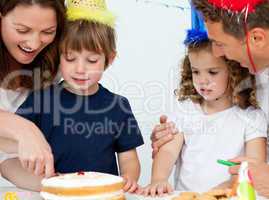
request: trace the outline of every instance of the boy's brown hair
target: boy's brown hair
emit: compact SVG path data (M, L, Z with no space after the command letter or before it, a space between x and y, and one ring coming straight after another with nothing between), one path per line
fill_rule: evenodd
M245 12L235 12L224 9L219 8L215 6L208 2L208 0L192 0L192 2L194 6L197 10L201 12L204 17L205 21L209 20L213 22L220 22L222 23L224 32L229 34L237 38L237 39L241 39L244 38L245 34L244 30ZM264 2L257 5L254 12L249 13L247 19L247 23L248 29L252 29L254 28L261 27L259 28L269 29L269 2L268 0L264 0ZM234 0L237 1L241 1L239 0Z
M229 81L228 89L230 90L231 94L232 101L234 105L238 105L240 108L245 109L250 106L257 108L258 106L256 95L256 86L255 77L249 73L247 69L240 67L239 63L225 59L224 57L220 57L220 59L224 59L229 71ZM179 101L187 100L188 98L197 103L202 103L203 97L196 91L193 83L191 65L188 54L186 55L181 66L181 73L180 84L179 89L175 90L175 93ZM196 53L202 51L206 51L212 53L212 43L208 40L202 42L188 45L188 53Z
M84 49L90 51L98 53L104 53L106 59L105 62L105 68L107 68L109 64L110 59L112 55L115 55L116 51L116 36L115 31L112 27L96 22L84 20L77 20L73 21L69 21L66 26L65 32L62 39L61 44L61 53L66 54L69 49L80 52Z

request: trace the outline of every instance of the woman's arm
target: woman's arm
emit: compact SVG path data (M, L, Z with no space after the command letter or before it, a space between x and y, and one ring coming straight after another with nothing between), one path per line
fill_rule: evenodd
M24 189L35 191L40 191L41 189L41 181L43 177L34 175L31 173L22 168L20 161L17 159L10 159L3 162L0 167L2 172L2 176L14 184L18 187Z
M52 154L51 149L45 138L37 126L32 122L12 113L6 112L0 109L0 136L4 138L11 139L17 141L18 145L17 150L19 158L22 164L23 168L27 169L33 172L37 175L45 172L45 175L48 177L54 175L54 163ZM8 150L5 146L4 152Z
M14 153L18 153L18 143L14 140L1 137L0 138L0 151L11 154Z

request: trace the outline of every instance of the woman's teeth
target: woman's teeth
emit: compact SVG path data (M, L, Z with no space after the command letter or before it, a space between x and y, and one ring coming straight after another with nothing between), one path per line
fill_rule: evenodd
M28 53L32 53L33 51L33 50L28 48L19 46L21 50L22 50Z

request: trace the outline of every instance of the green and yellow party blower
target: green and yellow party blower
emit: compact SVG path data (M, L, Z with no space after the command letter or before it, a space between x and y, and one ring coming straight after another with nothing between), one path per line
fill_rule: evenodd
M252 180L250 172L248 168L248 163L246 162L242 162L240 167L239 174L239 184L237 188L237 192L238 200L256 200L256 194L255 190L253 186Z

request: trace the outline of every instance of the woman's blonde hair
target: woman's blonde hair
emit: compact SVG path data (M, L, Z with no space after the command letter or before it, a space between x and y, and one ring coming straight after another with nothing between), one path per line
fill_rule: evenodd
M255 77L248 72L248 69L241 67L239 63L225 59L226 58L222 57L227 65L229 72L229 79L228 84L229 82L228 89L230 90L231 94L232 101L234 105L238 105L240 108L244 109L250 106L257 108L258 104L256 98L256 86ZM181 68L181 78L180 82L179 89L175 90L175 94L180 102L181 101L188 99L188 98L197 103L201 103L203 99L201 95L196 91L193 84L192 75L191 64L188 55L186 55L183 61ZM209 40L198 43L192 44L188 46L188 53L195 53L200 51L205 50L212 53L212 43Z

